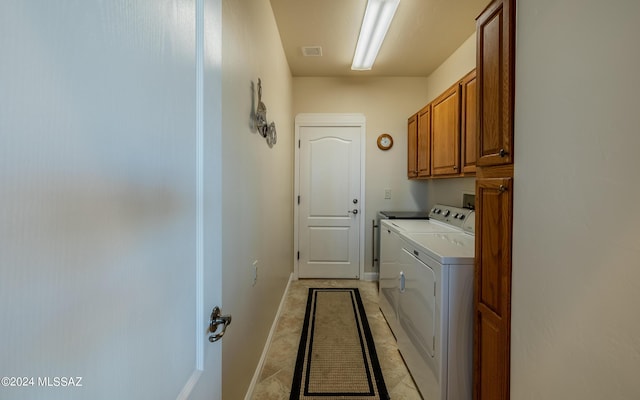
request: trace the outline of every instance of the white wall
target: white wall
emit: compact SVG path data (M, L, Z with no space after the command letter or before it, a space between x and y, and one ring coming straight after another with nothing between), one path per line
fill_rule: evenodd
M257 364L289 276L292 271L293 213L293 149L292 82L269 1L265 0L224 0L223 5L223 71L223 131L222 135L223 159L223 310L234 315L229 335L224 338L223 357L223 399L243 399ZM270 149L265 140L252 130L250 116L257 104L257 79L262 79L262 101L266 104L268 122L275 121L278 134L278 143ZM256 286L252 286L251 265L258 259L258 278ZM255 99L251 90L254 82Z
M433 72L427 78L427 103L433 100L452 85L476 67L476 35L474 32L466 41ZM462 206L462 197L463 193L475 193L475 178L456 178L436 179L425 181L426 189L426 196L422 204L422 209L429 209L436 203L458 206Z
M511 399L640 399L640 315L638 308L640 297L640 214L638 210L640 158L640 114L638 108L640 49L636 42L640 35L640 1L609 1L518 1L516 66L515 151L511 395Z
M363 113L366 118L366 209L363 216L366 220L365 274L374 271L371 266L372 242L371 222L380 210L419 210L426 195L425 185L421 182L407 180L407 119L427 103L425 94L426 78L342 78L296 77L293 81L294 104L293 109L294 116L300 113ZM393 137L394 145L389 151L381 151L377 146L377 137L383 133L388 133ZM391 188L391 200L384 200L384 191Z

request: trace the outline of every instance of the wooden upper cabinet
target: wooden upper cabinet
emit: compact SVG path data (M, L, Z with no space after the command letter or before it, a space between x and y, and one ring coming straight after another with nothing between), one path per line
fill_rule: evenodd
M430 103L418 112L417 158L418 170L418 177L427 177L431 175L431 107Z
M460 84L456 83L432 102L432 120L431 131L432 137L431 141L432 147L432 165L431 172L433 176L444 175L451 175L460 174Z
M418 115L417 113L408 118L408 141L407 139L408 147L408 154L407 152L408 160L408 170L407 174L408 178L416 178L418 174L418 152L417 148L418 144Z
M461 156L462 172L465 174L472 174L476 172L477 147L476 145L477 137L477 90L476 70L474 69L462 79L461 84L462 95L461 112Z
M408 120L408 178L444 178L476 174L477 147L477 87L476 70L474 69L430 103L425 106Z
M488 166L508 164L513 163L513 130L515 43L515 0L497 0L492 2L477 19L477 78L478 102L478 153L477 166Z

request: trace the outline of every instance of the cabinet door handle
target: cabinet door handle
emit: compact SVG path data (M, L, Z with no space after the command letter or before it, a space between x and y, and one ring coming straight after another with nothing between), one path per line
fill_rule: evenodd
M405 280L405 275L403 271L402 272L401 270L399 279L400 281L400 292L403 293L405 292L405 284L406 284Z

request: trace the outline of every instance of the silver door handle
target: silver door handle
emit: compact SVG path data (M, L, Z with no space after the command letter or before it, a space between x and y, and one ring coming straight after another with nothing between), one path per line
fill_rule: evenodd
M221 315L221 310L217 306L213 308L210 319L210 324L209 331L213 334L209 336L209 341L213 343L221 339L224 335L228 326L231 322L232 319L231 315ZM218 330L218 326L222 324L223 326L221 333L214 333Z
M348 211L348 213L353 213L354 215L358 214L358 211L359 210L355 209L351 211Z

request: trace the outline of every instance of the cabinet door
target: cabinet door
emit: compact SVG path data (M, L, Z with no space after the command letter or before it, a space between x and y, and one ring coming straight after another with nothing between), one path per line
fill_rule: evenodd
M432 102L432 176L460 174L459 162L460 158L459 154L460 150L460 85L456 84L446 91L440 96Z
M417 160L418 166L418 177L427 177L431 175L431 105L429 104L419 111L418 116L418 156Z
M474 305L475 315L474 338L474 400L505 400L509 398L510 342L511 259L512 231L512 178L486 178L476 180L476 251L475 256L476 264L474 284Z
M479 106L478 107L478 155L477 166L483 166L500 165L513 163L513 120L514 94L515 18L515 0L496 0L477 18L477 85Z
M461 140L462 144L461 153L461 158L462 170L464 174L475 173L476 169L477 149L476 150L477 130L476 131L477 123L476 119L477 111L477 88L476 71L475 69L462 79L461 87L462 89L461 124Z
M408 178L416 178L418 174L417 159L418 153L417 149L418 143L418 114L415 114L408 119L408 155L408 170L407 174Z

